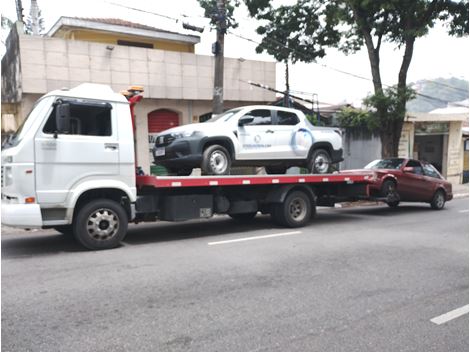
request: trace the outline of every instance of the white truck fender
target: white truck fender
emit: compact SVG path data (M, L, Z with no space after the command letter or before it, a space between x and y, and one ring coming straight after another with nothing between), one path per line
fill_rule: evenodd
M81 195L90 190L109 189L117 189L122 191L129 197L129 201L132 203L136 202L137 194L136 187L130 187L125 183L121 181L117 180L110 179L106 180L92 180L83 182L77 185L72 191L66 200L67 216L68 219L72 219L74 209L78 200Z

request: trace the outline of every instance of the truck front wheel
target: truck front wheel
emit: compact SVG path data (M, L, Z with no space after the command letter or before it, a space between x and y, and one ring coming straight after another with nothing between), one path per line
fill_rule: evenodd
M313 206L309 196L305 192L299 191L290 192L282 203L275 204L272 215L272 218L279 224L292 228L305 226L310 220L312 216Z
M128 218L126 212L120 204L114 201L106 199L97 199L83 206L78 212L73 225L74 235L77 241L86 248L94 250L108 249L113 248L118 246L126 234L128 225Z
M230 169L231 165L231 160L230 155L226 148L220 145L211 145L204 150L203 154L203 158L201 168L204 174L209 175L224 175L229 174Z

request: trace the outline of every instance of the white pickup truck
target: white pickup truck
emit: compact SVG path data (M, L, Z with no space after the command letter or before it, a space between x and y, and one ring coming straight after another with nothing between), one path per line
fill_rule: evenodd
M317 127L312 125L301 111L295 109L260 105L256 106L247 106L230 110L203 123L190 124L170 129L158 134L153 152L155 164L164 166L174 175L189 175L193 168L201 168L204 173L210 175L229 175L231 166L264 166L268 174L284 174L287 168L294 166L306 167L311 173L324 174L332 171L332 165L343 160L341 131L337 128Z

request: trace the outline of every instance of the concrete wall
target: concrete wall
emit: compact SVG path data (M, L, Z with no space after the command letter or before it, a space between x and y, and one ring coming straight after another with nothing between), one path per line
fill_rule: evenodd
M381 144L380 137L363 131L351 129L347 129L343 135L343 156L345 160L340 165L340 169L344 170L349 169L358 169L362 168L370 162L381 158Z
M84 82L100 83L109 85L117 92L131 85L143 85L146 89L143 97L159 99L212 100L214 57L178 52L115 45L111 51L107 49L108 44L19 35L23 92L28 93L42 93L65 87L73 87ZM243 61L227 58L225 62L224 79L224 99L236 101L273 101L275 94L266 90L254 89L244 81L252 80L275 87L275 62Z
M463 158L462 141L462 121L454 121L450 122L449 129L449 133L447 153L447 180L453 183L460 183L462 177L463 167L462 162Z

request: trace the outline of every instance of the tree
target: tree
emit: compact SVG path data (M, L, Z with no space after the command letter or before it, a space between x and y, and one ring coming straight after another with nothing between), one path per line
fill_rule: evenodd
M288 49L294 60L309 62L325 56L325 47L334 47L347 54L356 52L363 47L367 49L374 90L374 97L370 97L369 102L374 105L374 114L378 120L377 129L381 139L383 157L397 156L398 146L404 119L407 99L411 96L407 87L407 75L413 54L414 44L417 39L426 35L436 22L441 21L446 23L449 35L458 36L468 35L468 0L453 1L447 0L300 0L294 5L274 8L269 0L245 0L251 16L264 22L257 32L264 35L259 49L272 53L278 50ZM383 42L388 42L404 50L403 58L399 69L395 91L395 97L391 97L392 91L385 90L382 81L380 67L380 51ZM393 108L394 114L390 114L390 100L394 100L397 105Z
M36 0L31 0L31 4L30 15L29 15L26 23L25 24L25 34L34 35L39 35L43 33L45 28L44 23L44 19L42 18L41 11L39 8Z

